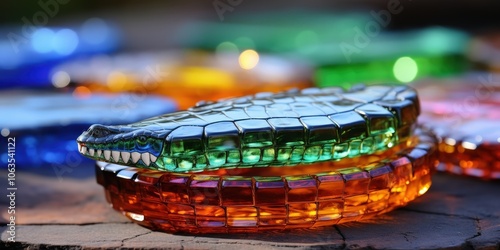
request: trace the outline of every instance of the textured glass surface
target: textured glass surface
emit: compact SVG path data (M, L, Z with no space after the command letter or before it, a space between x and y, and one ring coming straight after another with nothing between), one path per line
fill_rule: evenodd
M384 153L337 161L298 166L293 168L274 167L241 169L223 169L198 173L182 174L135 168L99 162L96 166L96 181L105 188L107 200L112 204L114 209L122 212L137 223L151 229L169 232L200 233L245 233L269 230L282 230L292 228L310 228L354 221L384 213L406 204L427 191L431 184L430 174L436 163L435 139L421 131L417 131L418 136L398 145Z
M313 88L276 93L265 93L201 104L188 110L151 118L134 124L119 126L109 126L95 125L78 138L80 152L85 156L102 161L138 167L179 172L210 170L222 168L244 168L256 166L287 166L304 163L352 158L388 149L410 137L411 126L415 123L419 112L419 104L416 92L408 86L357 86L347 91L337 88Z

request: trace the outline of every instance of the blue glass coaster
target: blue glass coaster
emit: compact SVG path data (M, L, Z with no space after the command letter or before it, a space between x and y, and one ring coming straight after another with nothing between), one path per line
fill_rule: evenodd
M112 24L98 18L90 18L78 26L68 27L46 27L20 26L0 27L0 88L25 87L46 87L51 85L50 74L52 68L59 63L70 58L92 55L100 53L106 53L114 51L118 48L120 41L120 34L118 28Z
M0 124L1 135L0 140L0 154L2 164L6 166L8 157L8 138L15 138L15 163L17 169L39 169L52 170L59 177L83 164L93 165L92 161L80 156L75 139L92 124L127 124L176 110L177 104L171 100L155 96L126 94L106 95L88 93L88 95L79 95L68 93L59 93L36 91L2 91L0 95L0 113L2 117Z

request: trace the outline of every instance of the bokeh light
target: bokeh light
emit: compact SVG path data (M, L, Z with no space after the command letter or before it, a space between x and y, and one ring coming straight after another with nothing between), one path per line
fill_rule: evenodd
M252 69L257 66L257 65L259 61L259 57L258 53L254 50L246 50L242 52L239 57L239 63L241 68L248 70Z
M91 96L91 92L90 89L84 86L77 86L73 92L73 96L78 99L86 99L90 97Z
M234 43L226 41L221 43L217 46L215 51L216 51L217 54L226 53L236 54L240 52L239 51L238 47Z
M411 81L415 79L418 73L418 66L416 62L412 58L408 57L400 57L395 63L393 67L393 72L395 77L398 81L406 83Z
M214 83L217 83L218 87L229 89L233 86L234 80L232 75L225 71L219 69L213 68L197 67L191 66L193 67L186 67L179 71L179 79L187 86L191 86L194 88L198 87L204 89L212 87Z
M0 132L0 134L4 137L6 137L10 135L10 130L7 128L3 128Z
M91 18L86 21L83 24L80 31L81 31L82 41L83 41L89 44L99 44L104 42L108 39L111 34L110 30L108 26L105 21L99 18Z
M69 85L70 81L70 77L68 73L64 71L57 71L52 77L52 83L54 87L59 88L63 88Z
M54 32L50 29L46 28L41 28L39 29L38 29L33 33L31 41L32 47L36 52L41 53L48 53L52 51L53 47L52 43L48 41L52 41L55 37L56 36Z
M127 76L123 73L118 71L114 71L109 74L107 78L107 86L113 91L123 91L124 88L127 82Z
M77 47L79 41L78 36L73 30L69 29L62 29L55 33L55 34L52 40L52 46L54 51L61 55L68 55L72 53Z

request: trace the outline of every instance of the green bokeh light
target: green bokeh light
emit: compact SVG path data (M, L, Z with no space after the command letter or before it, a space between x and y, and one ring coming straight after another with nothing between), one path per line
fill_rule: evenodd
M218 45L215 50L217 54L222 53L231 53L238 54L239 52L239 51L238 47L234 43L226 41L227 42L223 42Z
M401 82L409 82L415 79L417 75L418 71L418 66L416 62L412 58L408 57L400 57L395 63L393 67L393 72L396 79Z

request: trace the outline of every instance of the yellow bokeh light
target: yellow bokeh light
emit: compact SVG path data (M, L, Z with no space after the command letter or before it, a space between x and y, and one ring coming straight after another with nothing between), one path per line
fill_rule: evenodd
M241 68L248 70L252 69L257 66L257 65L259 61L259 57L258 53L254 50L246 50L242 52L239 57L239 64Z
M202 67L185 67L177 71L179 75L180 82L182 82L184 86L195 88L209 88L213 89L215 83L218 88L231 88L235 81L230 73L225 71L214 68Z
M411 81L415 79L417 75L418 71L418 66L414 59L410 57L400 57L395 63L393 67L393 72L395 77L398 81L406 83Z
M114 71L109 74L107 80L107 85L110 89L112 91L117 91L115 92L122 91L123 91L128 79L127 80L127 76L123 73L118 71Z

